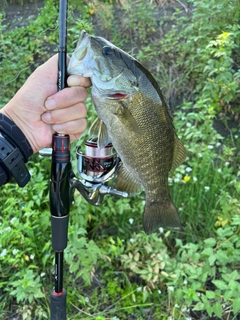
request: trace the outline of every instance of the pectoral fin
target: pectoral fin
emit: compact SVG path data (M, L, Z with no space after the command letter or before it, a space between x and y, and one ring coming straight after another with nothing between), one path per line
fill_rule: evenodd
M96 137L98 138L97 143L98 141L98 148L101 149L111 142L109 137L108 134L106 126L98 117L93 123L90 128L89 133L91 137Z
M140 135L142 134L141 129L130 111L125 103L121 103L118 109L116 110L116 114L115 114L122 123L124 127L125 127L129 130L134 132Z

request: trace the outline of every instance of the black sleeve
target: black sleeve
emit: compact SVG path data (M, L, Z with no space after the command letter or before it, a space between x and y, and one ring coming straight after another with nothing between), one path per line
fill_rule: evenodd
M10 120L9 118L4 115L0 113L0 130L1 134L11 140L11 141L15 147L19 148L24 158L24 162L26 163L27 162L29 157L33 154L33 151L27 139L21 130L17 127L15 123ZM8 173L4 170L2 166L0 164L0 186L1 186L8 182L10 177Z

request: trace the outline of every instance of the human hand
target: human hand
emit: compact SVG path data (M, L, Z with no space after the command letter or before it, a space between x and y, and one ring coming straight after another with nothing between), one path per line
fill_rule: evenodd
M33 72L25 83L16 94L0 112L4 114L14 122L22 131L28 140L32 148L34 153L45 147L50 147L52 142L52 135L56 132L70 135L71 140L78 139L81 134L85 131L87 124L85 117L87 112L84 102L87 97L86 87L91 85L90 79L79 76L70 76L67 80L69 87L57 92L58 62L58 56L55 55Z

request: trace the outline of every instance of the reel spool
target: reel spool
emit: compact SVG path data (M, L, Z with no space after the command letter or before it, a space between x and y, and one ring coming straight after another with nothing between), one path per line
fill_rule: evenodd
M113 145L110 143L100 150L97 145L97 138L91 138L85 141L85 154L79 150L82 147L77 147L76 151L78 163L78 172L82 179L92 182L96 183L106 181L106 174L114 168L115 162L117 155L113 150Z

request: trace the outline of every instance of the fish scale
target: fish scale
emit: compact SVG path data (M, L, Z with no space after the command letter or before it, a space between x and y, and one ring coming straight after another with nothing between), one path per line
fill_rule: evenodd
M91 78L92 86L92 99L99 118L93 123L90 131L92 135L98 137L98 145L100 149L111 141L123 163L118 172L116 185L119 190L134 194L144 188L146 201L144 211L143 227L147 234L154 232L160 227L175 228L181 228L179 216L170 196L168 188L168 173L182 163L186 156L185 148L176 135L170 110L158 85L153 76L139 62L122 50L103 38L89 35L83 30L77 46L71 57L68 67L68 73L81 75Z

